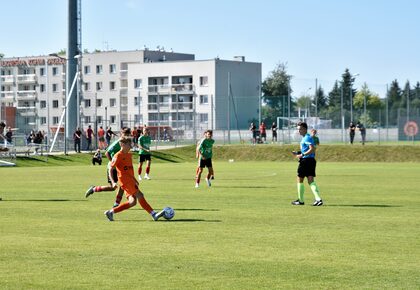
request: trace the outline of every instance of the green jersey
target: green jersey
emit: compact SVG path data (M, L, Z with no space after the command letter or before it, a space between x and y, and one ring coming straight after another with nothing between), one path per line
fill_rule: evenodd
M138 140L139 148L140 146L139 154L142 155L147 155L151 154L150 151L146 151L146 150L150 150L151 142L151 138L150 136L142 135Z
M215 141L212 139L203 138L200 142L198 148L198 150L203 157L207 159L212 158L212 148Z
M120 140L118 138L117 140L110 144L106 150L106 152L108 152L111 157L112 158L113 158L115 154L121 150L121 147L119 143Z

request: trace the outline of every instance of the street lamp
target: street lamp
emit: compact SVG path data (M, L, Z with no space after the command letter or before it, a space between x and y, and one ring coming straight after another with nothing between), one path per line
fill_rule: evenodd
M358 72L357 74L353 75L352 79L350 83L350 122L353 122L353 99L352 84L354 81L356 77L360 75Z

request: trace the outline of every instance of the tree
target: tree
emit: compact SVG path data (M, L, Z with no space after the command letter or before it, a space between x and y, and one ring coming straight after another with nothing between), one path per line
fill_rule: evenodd
M316 102L314 99L314 105L318 106L317 107L317 111L319 112L322 111L326 109L328 105L328 99L322 87L320 85L315 92Z
M269 109L263 110L264 113L263 118L268 120L266 121L274 121L278 116L282 115L287 110L288 106L288 97L291 93L290 82L292 76L287 73L287 64L283 63L279 63L274 70L270 72L268 76L262 84L262 92L263 94L262 99L265 104Z
M387 93L388 104L389 108L390 108L394 109L400 107L402 92L400 88L397 80L395 79L396 80L392 81L390 88Z
M4 58L5 55L2 53L0 53L0 60Z
M354 96L353 104L355 109L364 109L365 101L366 103L366 109L379 109L383 108L383 103L380 98L378 94L371 91L366 83L364 83L360 91L356 93L355 98Z

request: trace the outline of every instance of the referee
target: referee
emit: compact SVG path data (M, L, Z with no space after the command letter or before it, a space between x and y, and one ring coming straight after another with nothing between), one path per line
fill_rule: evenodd
M322 206L323 202L320 196L319 190L314 178L316 175L315 144L313 138L307 133L308 127L305 122L301 122L297 124L299 133L302 137L300 144L301 152L293 152L295 158L299 158L299 165L297 171L297 185L298 199L292 202L292 205L304 205L304 186L303 182L305 177L306 177L309 185L314 195L315 199L313 206Z

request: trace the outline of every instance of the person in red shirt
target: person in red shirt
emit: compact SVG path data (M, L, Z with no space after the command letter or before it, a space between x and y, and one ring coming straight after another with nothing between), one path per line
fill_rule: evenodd
M109 175L111 178L112 187L116 187L117 182L112 175L112 169L116 167L119 182L121 187L124 191L128 200L128 201L108 210L104 212L109 221L114 221L113 214L118 213L136 205L137 200L142 208L148 212L156 222L163 215L165 211L155 212L146 200L143 194L138 187L139 184L134 175L131 150L132 139L128 137L121 137L119 143L120 141L121 150L115 154L110 165L110 171Z
M105 140L105 131L101 125L97 133L98 135L98 139L99 143L98 145L99 149L103 150L106 149L107 145L106 141Z
M87 131L86 129L86 134L87 144L86 151L92 151L91 144L92 146L92 138L94 135L93 128L92 130L91 125L89 125Z
M261 142L262 141L266 142L266 126L264 122L261 122L261 123L259 127L260 134L261 138Z

